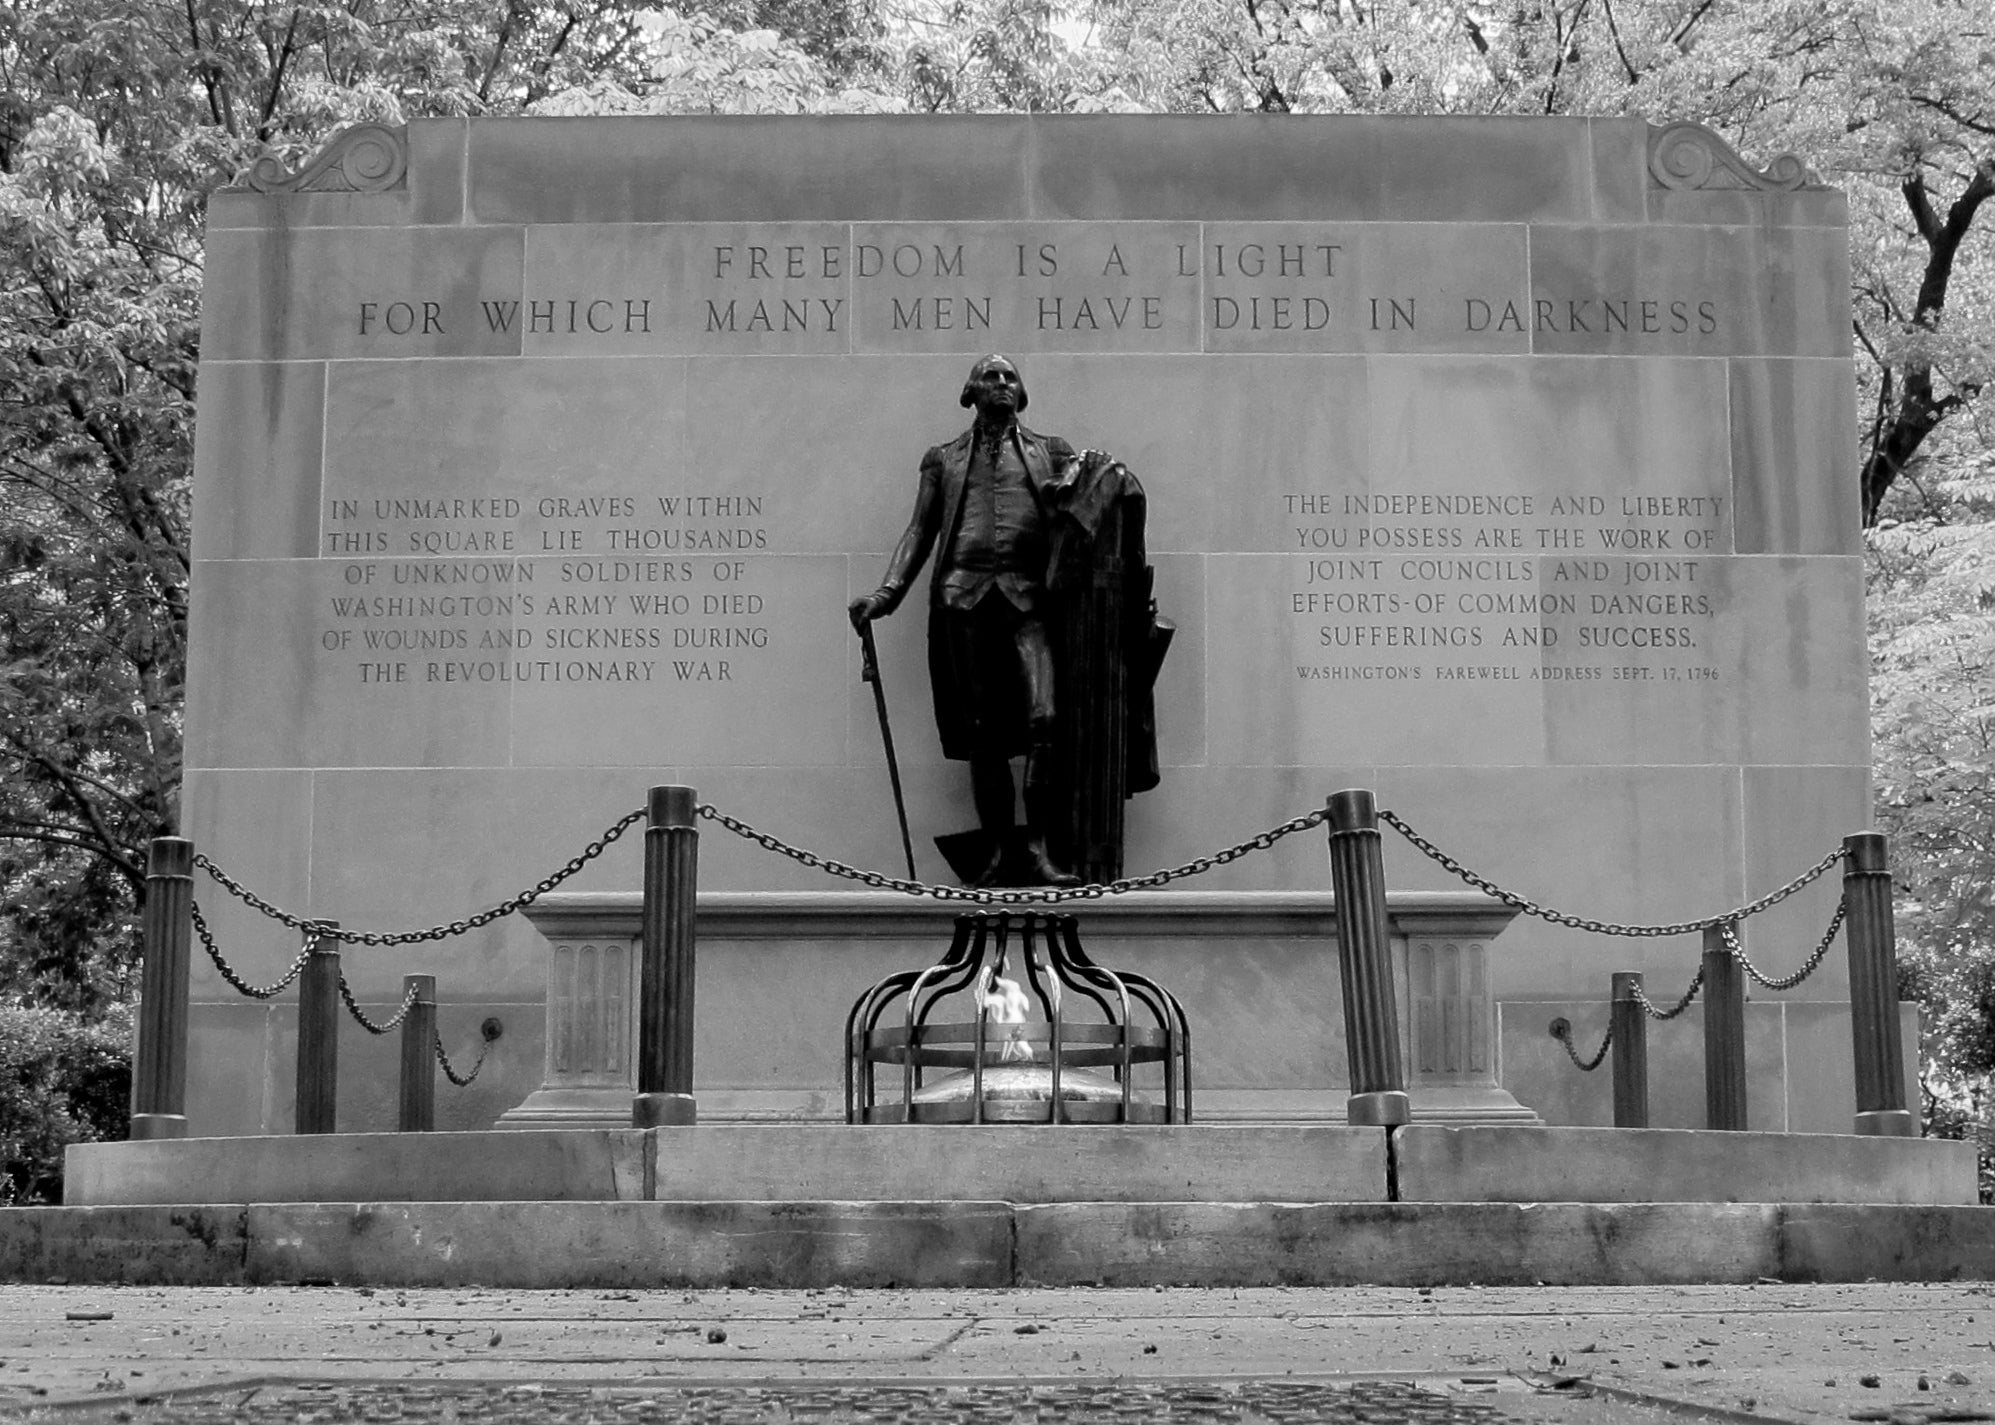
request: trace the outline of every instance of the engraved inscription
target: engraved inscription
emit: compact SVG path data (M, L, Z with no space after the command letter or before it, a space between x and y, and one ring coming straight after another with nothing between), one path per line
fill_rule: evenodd
M751 557L773 547L763 495L686 492L572 496L388 496L333 499L325 507L324 553L340 558L338 590L326 598L317 639L319 651L361 685L727 684L770 656L779 601L763 586ZM513 554L514 558L411 559L397 554Z
M1728 496L1288 492L1279 499L1299 565L1286 605L1303 681L1507 682L1713 681L1722 675L1713 658L1712 624L1724 612L1715 559L1728 541Z
M361 351L408 355L476 337L501 357L511 341L530 354L621 353L828 354L1002 349L1089 352L1511 351L1592 349L1715 352L1752 321L1725 297L1637 267L1607 281L1576 270L1537 287L1521 224L1050 221L998 222L573 225L534 230L518 290L463 293L447 282L354 293L339 320Z

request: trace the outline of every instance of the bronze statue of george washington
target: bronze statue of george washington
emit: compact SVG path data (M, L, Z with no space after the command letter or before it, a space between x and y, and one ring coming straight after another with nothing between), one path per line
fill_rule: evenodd
M1091 451L1083 459L1066 440L1033 432L1018 421L1029 400L1015 364L995 354L975 363L959 399L976 413L971 429L923 457L914 511L877 590L850 603L853 626L893 613L933 549L928 658L935 711L945 757L968 761L981 835L938 838L952 864L970 884L1030 883L1060 885L1120 873L1123 797L1157 782L1150 689L1170 631L1155 620L1142 532L1142 489L1121 463ZM1105 558L1119 581L1134 554L1138 620L1124 631L1122 591L1112 599L1110 649L1091 630L1106 610L1089 593ZM1024 757L1023 827L1017 826L1012 760ZM1091 766L1107 756L1115 767L1106 799ZM1086 728L1115 725L1107 748ZM1112 826L1096 825L1108 800L1113 802Z

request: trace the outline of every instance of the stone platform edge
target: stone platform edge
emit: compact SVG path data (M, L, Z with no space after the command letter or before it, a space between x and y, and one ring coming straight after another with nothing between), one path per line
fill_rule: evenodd
M1083 1203L1031 1205L970 1202L588 1202L352 1203L16 1208L0 1210L0 1281L151 1285L324 1285L538 1289L585 1288L1150 1286L1571 1285L1985 1280L1995 1276L1995 1212L1979 1207L1787 1204Z
M731 1124L657 1128L268 1136L76 1145L66 1152L65 1205L78 1208L190 1204L715 1201L997 1202L1017 1205L1280 1203L1748 1203L1964 1206L1977 1201L1975 1146L1943 1140L1677 1130L1414 1125L1391 1130L1333 1124L989 1127Z

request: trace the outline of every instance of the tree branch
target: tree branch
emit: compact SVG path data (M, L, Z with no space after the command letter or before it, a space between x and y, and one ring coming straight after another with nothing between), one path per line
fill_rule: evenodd
M214 67L212 61L203 57L205 45L200 32L193 0L185 0L185 11L189 26L194 52L192 57L199 66L212 120L218 126L224 126L223 113L218 97L214 77Z
M1478 53L1486 58L1491 54L1491 47L1484 31L1473 16L1465 11L1461 15L1461 20L1467 34Z
M1967 116L1949 101L1938 96L1908 93L1907 97L1913 102L1930 109L1972 131L1989 136L1995 136L1995 123Z
M1935 218L1922 181L1916 173L1905 185L1906 196L1930 249L1929 258L1915 307L1914 320L1931 326L1944 306L1957 252L1982 204L1995 193L1995 157L1977 164L1975 174L1949 209L1945 222L1935 224Z
M1700 0L1696 7L1679 25L1669 38L1669 42L1680 49L1688 49L1687 41L1691 31L1711 8L1715 0Z
M275 61L269 88L259 119L257 134L259 141L269 142L271 130L271 121L281 97L286 67L294 52L294 40L299 18L299 8L293 7L281 49Z
M143 806L125 792L102 780L68 767L58 765L45 754L30 749L16 734L8 733L7 739L16 749L23 760L42 766L59 780L65 782L79 782L93 787L122 803L135 814L143 817L147 814ZM93 819L93 827L103 833L102 823ZM84 800L71 789L71 793L80 803Z
M509 0L504 17L497 32L490 62L486 68L476 92L481 103L489 103L489 90L502 66L505 54L513 34L513 28L519 13L518 0Z
M1888 424L1873 442L1859 473L1863 525L1874 526L1885 495L1947 415L1964 403L1967 391L1941 396L1935 392L1932 361L1924 360L1908 365L1901 374L1900 396ZM1982 204L1995 194L1995 157L1980 161L1971 180L1941 218L1933 204L1922 174L1915 171L1901 183L1901 190L1920 236L1927 243L1928 255L1911 321L1928 332L1938 327L1959 250Z
M1640 77L1628 56L1619 32L1612 8L1611 0L1603 0L1603 10L1610 35L1630 85L1637 83Z
M11 829L7 823L0 822L0 840L13 840L65 846L99 855L110 861L129 878L142 884L144 878L143 868L135 859L111 854L103 847L72 834L65 835L48 832Z

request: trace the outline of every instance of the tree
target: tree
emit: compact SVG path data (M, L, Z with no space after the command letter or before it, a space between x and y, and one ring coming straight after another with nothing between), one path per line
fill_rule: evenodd
M125 163L119 150L145 146L147 136L56 102L27 117L10 104L16 123L0 139L8 165L0 175L0 388L9 417L0 427L0 624L8 654L0 673L0 877L7 887L4 932L35 951L0 968L6 989L84 1008L118 989L131 951L128 920L119 914L142 884L144 840L172 828L178 776L178 722L185 640L187 553L186 473L190 452L198 267L186 254L191 230L149 176ZM61 26L44 53L51 68L88 84L91 64L79 61L71 28ZM18 29L9 53L17 87L23 54ZM103 946L85 928L109 932Z
M1988 794L1995 781L1995 558L1995 465L1984 449L1923 473L1916 499L1894 500L1907 518L1887 513L1870 539L1872 685L1878 819L1891 836L1904 993L1923 1004L1927 1029L1921 1080L1928 1120L1958 1136L1983 1120L1995 1071L1995 807Z

